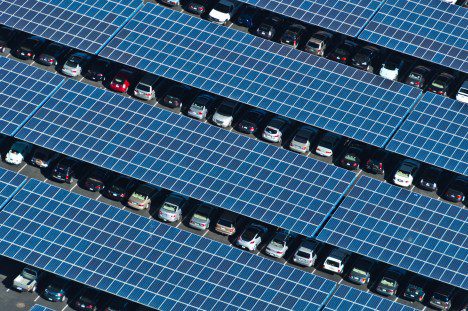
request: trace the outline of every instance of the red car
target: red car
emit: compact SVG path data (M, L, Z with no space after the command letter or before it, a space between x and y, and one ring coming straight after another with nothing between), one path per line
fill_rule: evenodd
M127 92L131 84L132 79L133 81L134 72L128 69L121 69L115 76L111 82L110 84L110 88L114 91L122 93Z

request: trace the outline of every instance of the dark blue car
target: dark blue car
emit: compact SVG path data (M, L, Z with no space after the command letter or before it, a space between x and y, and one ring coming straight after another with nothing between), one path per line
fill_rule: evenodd
M44 289L43 296L46 299L50 301L56 302L61 301L63 302L66 298L66 294L65 289L67 285L67 281L61 278L55 277L57 278L52 279Z
M253 27L254 26L258 16L259 11L255 8L250 6L246 6L241 12L237 18L237 23L239 26L243 26L249 28L249 29Z

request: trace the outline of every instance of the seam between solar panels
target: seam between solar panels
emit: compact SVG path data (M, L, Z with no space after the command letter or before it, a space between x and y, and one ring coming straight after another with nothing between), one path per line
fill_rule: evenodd
M358 38L369 24L379 12L382 7L386 4L387 0L381 0L381 1L377 8L372 13L370 17L368 17L364 24L358 31L354 38ZM388 0L391 1L393 0Z
M15 188L11 193L9 196L7 196L2 204L0 204L0 213L4 212L3 211L3 208L14 199L14 198L19 191L22 190L23 186L27 183L28 179L28 178L24 177L26 178L18 185L14 185L9 183L6 183L7 185ZM8 172L10 172L14 173L19 176L25 176L9 170L4 169Z

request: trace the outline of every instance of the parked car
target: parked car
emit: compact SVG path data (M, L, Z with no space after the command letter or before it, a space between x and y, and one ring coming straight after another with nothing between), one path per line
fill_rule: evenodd
M236 227L239 217L237 214L227 210L224 210L218 220L216 224L215 229L218 233L229 236L233 235L236 231Z
M395 174L393 178L393 183L396 185L403 187L409 187L413 182L415 176L419 170L420 166L420 163L414 160L410 159L405 159L400 162L396 169Z
M293 151L303 154L309 152L311 144L315 140L318 135L318 130L312 126L302 125L297 131L290 143L289 148Z
M322 244L314 240L307 239L302 241L300 245L294 254L293 261L297 264L308 267L312 267L315 263L317 259L318 254L322 247Z
M68 76L75 77L82 74L84 71L89 62L91 61L92 57L89 55L85 53L81 52L73 52L68 58L64 64L62 68L62 72L63 74Z
M155 98L156 91L157 85L158 85L160 81L160 77L152 74L146 73L140 80L136 86L134 90L134 96L144 100L151 100Z
M343 154L339 162L342 167L347 169L354 170L358 169L361 163L361 159L365 150L365 146L359 143L354 142L356 143L351 143Z
M271 241L270 241L265 250L266 254L273 257L278 258L282 258L288 250L290 244L295 236L283 231L278 231L275 235Z
M59 182L65 182L71 184L76 180L77 176L77 171L79 167L80 163L79 161L69 157L65 157L58 162L55 166L52 171L52 179Z
M399 268L395 267L388 267L384 272L382 276L378 282L376 286L376 292L382 295L387 296L396 296L398 288L400 282L407 272Z
M464 176L457 176L452 179L447 186L443 194L443 196L445 199L455 203L462 202L464 201L467 195L468 191L468 177Z
M452 299L455 293L455 289L452 287L448 285L444 284L439 284L433 292L431 297L429 301L429 305L434 308L441 310L448 310L451 308L452 304Z
M73 304L73 308L76 310L81 311L95 311L97 310L100 293L94 290L90 289L85 289L76 299Z
M101 58L96 58L93 62L88 68L85 77L90 80L95 81L106 81L106 78L109 72L111 71L112 67L112 63L109 61L105 59Z
M329 32L325 31L316 31L310 38L306 44L304 49L305 51L318 56L324 56L327 49L333 38L333 34Z
M214 6L212 10L211 10L209 14L208 19L209 20L216 23L226 25L230 19L234 16L241 5L240 3L227 0L219 0Z
M160 2L164 4L173 7L171 6L176 6L180 5L180 1L178 0L159 0Z
M179 84L170 87L163 96L161 103L163 105L171 108L175 108L180 107L186 105L191 98L193 92L193 88L185 85Z
M364 46L352 57L351 64L353 67L372 73L374 73L375 68L379 66L381 59L381 51L379 48L372 46Z
M186 202L186 200L184 197L174 193L171 193L165 200L159 210L158 214L158 218L164 221L168 222L172 222L179 221L182 216L182 209Z
M260 14L260 10L254 7L250 6L245 6L238 15L236 21L236 22L239 26L243 26L249 29L253 27L256 23Z
M461 101L459 102L467 103L468 105L468 79L466 79L461 86L456 95L456 100Z
M210 94L206 93L202 93L198 95L197 95L194 100L189 107L187 111L188 116L195 118L195 119L204 120L213 109L217 99L216 97Z
M14 278L13 283L13 288L21 292L35 292L37 288L38 281L41 274L39 270L35 268L31 267L25 267L19 275Z
M240 103L228 100L225 100L218 106L215 112L212 117L212 120L214 124L224 128L227 127L231 126L233 121L234 117L240 109L241 105Z
M94 192L99 191L101 191L105 189L107 183L111 177L111 173L106 170L100 168L96 168L91 170L90 171L84 179L83 182L83 187L87 190Z
M458 0L441 0L444 2L455 5L456 4Z
M426 283L427 285L427 279L417 275L414 275L410 280L407 285L405 290L403 293L403 297L408 300L413 301L417 301L421 302L424 300L425 294L424 287Z
M274 38L281 28L284 20L279 16L275 15L271 15L267 17L266 17L255 30L255 34L260 37L270 40Z
M455 82L455 77L452 75L448 73L442 73L436 76L436 77L431 83L428 87L428 91L431 92L444 96L450 96L451 92L451 88L452 89Z
M333 248L329 255L328 256L325 260L323 264L323 269L328 271L334 273L342 274L344 272L344 268L348 261L349 261L351 254L348 252L342 249L337 248Z
M424 169L423 170L420 176L418 184L420 188L421 188L428 191L437 191L438 189L438 183L440 178L442 174L442 170L439 168L433 166L429 166Z
M119 176L121 177L116 178L107 188L105 193L107 197L113 200L122 201L120 200L125 200L136 186L137 185L135 181L134 180L124 176Z
M268 231L267 228L259 224L251 223L245 229L239 236L235 243L242 248L251 251L255 251Z
M238 122L236 127L238 131L249 134L253 134L257 131L259 127L265 120L268 115L269 114L265 111L260 109L251 109L246 112L242 117L240 121L241 122Z
M21 164L24 159L31 153L32 149L32 145L26 142L16 141L18 142L14 142L7 153L5 157L5 161L10 164L17 165Z
M134 79L135 75L135 71L127 68L124 68L119 70L112 80L109 86L111 90L121 93L126 93L130 87Z
M340 144L342 140L342 137L336 134L329 132L323 135L319 141L319 142L316 148L316 153L321 156L328 157L332 156L334 153L336 149Z
M45 45L46 41L45 39L37 36L30 36L21 41L16 47L13 51L13 53L17 58L25 60L30 60L35 58L35 57Z
M383 63L379 73L381 77L385 78L390 80L397 81L402 72L403 68L405 65L405 61L398 56L394 54L389 54Z
M413 68L408 75L405 81L405 83L419 88L423 90L426 86L432 74L431 69L425 66L420 65Z
M47 149L41 148L36 148L31 159L30 163L40 168L46 168L50 166L54 161L58 159L60 155L59 154Z
M282 116L277 116L272 119L271 119L267 125L264 129L262 134L262 138L267 141L275 143L281 143L284 135L291 125L291 121L289 119Z
M382 149L375 149L371 154L369 158L367 159L365 167L366 170L374 174L380 174L384 175L385 171L385 163L387 159L388 155L388 152Z
M206 12L208 6L210 2L210 0L190 0L187 5L186 8L189 12L200 15Z
M210 225L210 218L213 217L213 216L217 209L214 206L206 204L200 204L196 209L193 214L189 222L190 227L195 228L193 229L204 230L209 229Z
M327 58L343 64L349 64L351 60L351 58L355 53L357 49L358 45L350 40L346 40L341 44L333 51L327 55Z
M47 282L44 288L43 295L43 297L47 300L54 302L58 302L58 301L62 302L65 301L66 297L66 288L69 282L62 278L54 276L54 277Z
M69 52L69 48L57 43L52 42L54 43L51 43L40 53L36 59L36 61L40 64L47 66L57 66L60 60Z
M297 48L301 41L307 30L303 25L297 24L293 24L288 27L287 28L281 37L280 41L282 44L289 45L295 48Z
M6 49L7 48L9 44L15 36L17 31L9 27L2 25L0 25L0 53L5 53Z
M100 308L100 310L105 311L129 311L134 310L129 308L130 305L128 301L116 296L107 295L107 296L100 300L99 304Z
M370 279L371 273L375 266L375 261L365 257L359 257L355 262L353 266L347 275L347 280L353 283L361 285L365 285L370 283Z
M140 184L133 192L130 196L127 201L127 205L130 207L138 210L149 209L151 206L152 201L158 192L158 189L150 185L146 184Z

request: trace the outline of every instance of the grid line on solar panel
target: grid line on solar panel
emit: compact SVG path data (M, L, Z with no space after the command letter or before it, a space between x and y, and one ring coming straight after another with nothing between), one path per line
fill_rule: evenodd
M30 309L30 311L54 311L54 310L47 307L40 305L37 304L33 305Z
M64 80L64 78L50 72L24 64L20 62L0 56L0 133L8 135L13 135L40 105Z
M373 43L438 64L468 73L468 9L436 0L397 0L395 1L386 1L382 7L359 36L360 39Z
M468 105L455 100L431 93L426 93L410 115L387 145L386 149L461 174L468 175Z
M335 310L340 311L344 310L369 311L405 311L418 310L413 308L377 295L344 285L339 285L339 286L334 294L323 309L325 311L330 311Z
M25 184L27 180L25 176L12 171L0 168L0 211L12 196L13 197L20 188Z
M17 137L44 147L185 195L310 237L338 202L355 177L353 173L337 167L201 122L104 90L72 80L68 80L18 133Z
M318 239L325 242L417 273L462 288L468 288L468 277L466 273L468 266L468 221L468 210L415 193L408 190L367 177L361 177L348 195L340 205L326 225L319 234Z
M359 34L360 29L364 27L366 23L380 6L384 0L357 0L353 1L347 0L292 0L240 0L242 2L270 11L314 25L355 37Z
M0 252L4 255L62 276L160 310L202 309L207 310L299 310L318 309L335 288L335 283L323 278L197 235L120 209L36 180L30 180L0 214Z
M0 3L0 23L26 32L31 33L68 46L95 54L142 4L141 0L43 0L39 1L33 0L18 1L14 0L5 0Z
M125 64L223 96L343 135L381 147L389 139L420 93L417 89L331 61L238 31L178 12L148 3L135 16L102 51L100 55Z

